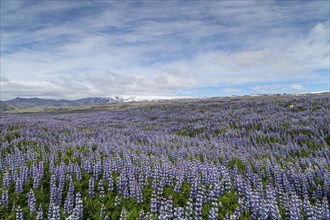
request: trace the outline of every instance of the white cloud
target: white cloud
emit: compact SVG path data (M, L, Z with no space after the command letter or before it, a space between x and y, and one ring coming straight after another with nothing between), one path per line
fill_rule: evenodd
M304 90L304 86L303 86L299 84L294 84L290 86L290 89L296 91L300 91Z
M255 93L268 94L269 94L288 93L293 91L296 92L300 92L304 91L305 87L299 84L293 84L289 86L281 85L274 85L270 84L272 85L259 85L251 87L251 90L255 92Z
M243 74L256 75L261 78L272 80L282 76L290 76L293 74L305 73L304 69L298 64L301 64L297 58L284 54L280 54L272 50L266 49L265 50L255 51L247 51L239 52L231 54L222 54L216 57L216 62L220 65L224 67L228 72L237 73Z
M0 83L1 89L1 98L6 97L10 99L17 97L31 97L54 98L58 98L62 97L69 98L79 98L89 96L93 93L92 88L89 88L89 86L80 84L73 83L73 82L65 84L66 83L60 84L54 82L44 81L5 81ZM79 91L79 93L76 92Z
M60 97L124 94L129 95L174 95L178 90L187 89L192 90L196 87L217 86L224 88L222 92L241 92L232 90L231 86L247 83L279 82L283 80L291 80L315 78L316 70L329 68L329 35L328 4L323 2L307 2L299 4L288 2L286 7L272 2L260 2L246 1L237 3L228 1L200 3L190 5L179 2L172 1L162 3L147 2L137 6L132 2L123 2L115 5L110 2L84 3L71 2L70 4L59 2L49 4L34 2L30 4L1 2L1 17L2 21L1 42L1 72L6 73L7 82L2 82L1 92L4 97L36 95L40 97L44 94ZM70 19L60 14L70 11L83 12L83 16L72 13ZM271 91L277 88L262 88L255 87L256 91Z
M242 92L243 90L235 88L224 88L217 91L223 93L236 94Z
M266 94L271 93L275 94L282 93L285 91L285 88L281 86L277 85L257 85L259 86L254 86L250 88L257 93L259 93Z

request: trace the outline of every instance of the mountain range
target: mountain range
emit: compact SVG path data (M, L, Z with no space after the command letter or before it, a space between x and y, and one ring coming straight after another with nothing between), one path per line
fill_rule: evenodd
M202 98L172 97L159 97L155 96L141 97L130 97L115 96L111 97L94 97L71 100L62 99L60 100L49 99L35 98L22 98L18 97L14 99L6 101L0 101L0 113L9 112L36 112L45 110L52 111L71 111L79 109L81 110L92 109L104 109L111 108L111 104L126 103L131 103L131 105L139 105L140 102L157 102L163 100L194 100L205 99L206 97ZM294 95L300 96L301 95L317 95L323 94L330 95L329 91L322 91L318 92L309 93L293 94L282 94L284 96L289 95L289 96ZM254 94L249 97L263 96L282 95L280 94ZM126 106L128 104L122 104Z
M35 108L42 109L48 108L71 107L98 105L110 104L126 102L142 101L133 97L125 98L117 96L114 97L95 97L87 98L72 100L64 100L66 99L58 100L49 99L33 98L22 98L18 97L14 99L6 101L0 101L0 111L5 112L17 110L31 109Z

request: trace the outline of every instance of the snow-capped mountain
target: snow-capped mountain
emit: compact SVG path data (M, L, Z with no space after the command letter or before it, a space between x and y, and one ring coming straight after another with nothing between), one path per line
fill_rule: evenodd
M122 96L114 96L112 97L92 97L73 100L64 100L66 99L58 100L51 99L31 98L22 98L18 97L14 99L6 101L1 101L1 106L5 107L2 109L19 109L40 108L64 107L84 106L93 105L98 105L118 103L126 102L145 101L155 101L167 99L172 99L176 97L154 97L152 96L148 97L142 96L144 97Z

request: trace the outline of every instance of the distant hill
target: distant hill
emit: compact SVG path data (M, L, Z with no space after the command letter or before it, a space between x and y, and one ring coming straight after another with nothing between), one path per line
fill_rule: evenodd
M71 107L91 105L98 105L116 103L126 102L130 101L134 101L134 99L132 98L126 99L118 97L98 97L86 98L74 100L55 100L51 99L31 98L19 98L19 97L14 99L6 101L1 101L1 111L11 111L16 109L20 110L21 109L25 109L38 108L42 109L46 108L63 107Z
M138 106L144 103L149 105L153 103L159 103L159 101L165 103L175 101L194 101L203 100L226 99L262 99L271 97L276 98L283 98L295 96L309 96L330 95L330 92L320 92L316 93L294 94L258 94L234 97L220 97L206 98L208 97L200 98L177 98L169 97L165 98L153 97L130 97L126 98L118 96L110 97L96 97L86 98L74 100L55 100L51 99L31 98L16 98L11 100L5 101L0 101L0 113L9 112L41 112L45 111L49 112L82 111L87 111L102 110L111 109L116 107L131 106ZM120 104L118 105L111 105L113 104ZM130 101L130 104L126 103Z
M0 101L0 114L1 112L14 111L15 109L15 108L7 104L3 101Z

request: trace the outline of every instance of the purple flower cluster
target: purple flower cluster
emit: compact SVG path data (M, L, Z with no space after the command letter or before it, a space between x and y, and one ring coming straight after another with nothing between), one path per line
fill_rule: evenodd
M92 213L87 207L96 207L97 218L110 219L113 212L118 212L117 219L127 219L136 214L133 219L242 219L246 217L256 219L330 219L329 205L330 193L330 97L325 95L312 95L308 96L292 96L220 99L171 103L161 103L94 113L86 113L43 115L1 115L0 150L0 207L4 214L15 216L17 220L26 217L33 219L85 219ZM42 190L47 190L47 199L40 200ZM130 209L132 204L139 208L132 214ZM29 209L24 209L23 204Z

